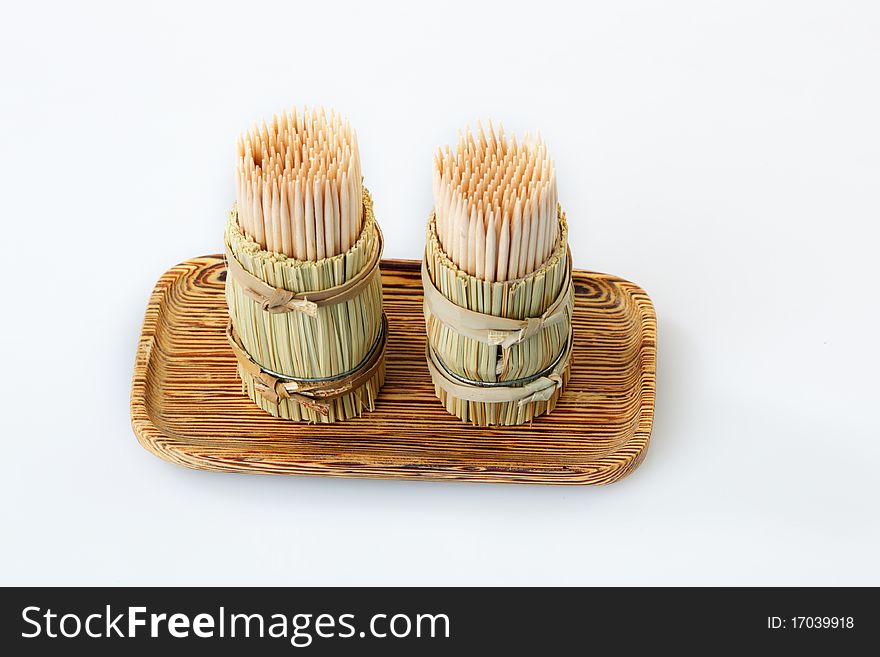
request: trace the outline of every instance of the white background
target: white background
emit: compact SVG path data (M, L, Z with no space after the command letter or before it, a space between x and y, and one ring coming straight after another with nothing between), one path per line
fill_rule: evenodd
M872 2L508 2L499 3L204 3L6 3L2 16L0 126L4 237L2 249L2 441L0 582L8 584L880 584L877 256L880 207L880 8ZM624 481L605 488L539 487L225 475L186 470L157 459L138 446L129 424L129 393L136 343L148 294L163 270L189 257L218 251L233 190L233 139L253 122L296 103L337 107L358 130L365 177L387 237L387 257L419 258L431 196L431 152L478 118L491 116L519 135L540 128L555 158L576 266L618 274L647 288L659 315L658 397L651 449L643 466Z

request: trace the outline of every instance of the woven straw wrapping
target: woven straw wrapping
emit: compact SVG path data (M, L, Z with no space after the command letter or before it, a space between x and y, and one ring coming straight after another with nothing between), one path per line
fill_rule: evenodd
M430 218L427 231L426 261L430 278L441 293L457 305L481 313L518 320L541 316L553 303L569 280L567 273L570 267L567 239L567 225L564 213L559 209L559 241L550 257L538 270L520 279L493 283L472 276L457 267L443 250L437 235L434 214ZM565 351L570 338L573 296L567 300L568 313L562 322L543 328L539 333L517 344L510 345L505 359L502 346L486 344L460 334L426 311L426 326L429 346L443 366L451 373L468 380L489 383L528 379L552 366ZM435 392L448 411L463 420L479 426L522 424L553 410L570 374L570 360L562 372L562 385L554 391L548 400L520 404L516 402L489 403L459 399L435 383Z
M355 298L337 304L318 307L315 318L297 311L271 314L265 310L229 275L226 281L226 298L232 325L244 349L261 367L283 376L298 379L313 379L334 377L356 368L374 349L382 329L382 293L380 272L377 266L371 280ZM370 263L370 256L380 239L369 193L363 189L364 222L362 231L356 243L345 253L318 261L302 261L264 250L240 231L235 208L231 212L226 231L226 241L235 257L245 270L272 286L295 292L315 292L339 285L349 280ZM366 383L335 399L329 400L329 412L326 416L291 399L281 399L276 403L268 400L255 389L253 377L239 365L238 371L247 395L263 409L276 417L325 423L359 416L365 409L372 410L385 374L384 361Z

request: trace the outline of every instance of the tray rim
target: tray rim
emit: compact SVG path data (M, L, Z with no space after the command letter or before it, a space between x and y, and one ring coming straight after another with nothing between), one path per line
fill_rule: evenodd
M207 261L222 261L221 254L208 254L187 259L167 269L157 281L149 297L137 345L130 400L132 428L141 447L163 460L192 469L219 472L232 472L244 474L264 474L407 480L435 480L486 483L527 483L531 485L604 485L618 481L630 474L643 462L650 442L656 396L656 312L651 298L642 287L618 276L584 269L574 269L573 274L599 278L618 286L631 296L639 296L642 374L640 378L640 403L635 432L631 438L613 451L579 465L542 466L493 468L476 467L471 471L447 470L430 467L419 470L408 469L395 472L390 464L335 468L316 462L307 465L287 466L282 469L248 469L223 460L214 460L187 450L188 444L164 433L151 419L146 399L147 371L151 356L154 337L159 326L160 307L169 288L190 269L196 270L211 266ZM420 261L405 259L381 259L380 268L418 271ZM554 479L535 481L535 476L553 475Z

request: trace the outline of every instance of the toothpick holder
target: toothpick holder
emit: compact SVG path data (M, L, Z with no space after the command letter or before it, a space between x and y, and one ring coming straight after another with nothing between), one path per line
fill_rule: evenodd
M424 309L427 335L426 360L438 398L448 411L462 420L479 426L524 424L553 410L569 379L571 367L573 294L566 218L560 207L558 211L558 242L552 254L540 268L525 277L503 282L490 282L473 276L458 268L443 250L437 233L434 214L429 218L426 251L421 273L425 295Z
M240 230L235 207L230 214L225 235L227 269L225 292L230 321L227 331L228 345L235 355L244 392L265 411L279 418L327 423L354 418L372 408L384 380L387 322L382 310L382 287L379 269L383 243L368 191L363 189L364 224L360 236L347 252L317 261L302 261L263 249Z

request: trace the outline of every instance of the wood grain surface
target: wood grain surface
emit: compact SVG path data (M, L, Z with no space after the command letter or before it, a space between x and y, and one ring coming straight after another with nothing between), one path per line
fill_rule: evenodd
M174 266L160 278L150 298L137 351L131 398L132 427L141 444L159 457L191 468L232 472L551 484L605 484L632 473L645 456L651 432L655 391L656 323L652 302L642 288L613 276L575 270L574 356L571 379L554 412L523 426L486 428L467 425L445 411L437 399L425 363L425 333L418 261L383 260L384 307L389 319L387 375L374 412L341 424L319 425L277 419L265 413L242 393L233 356L223 335L228 316L223 293L226 272L221 255L199 257Z

